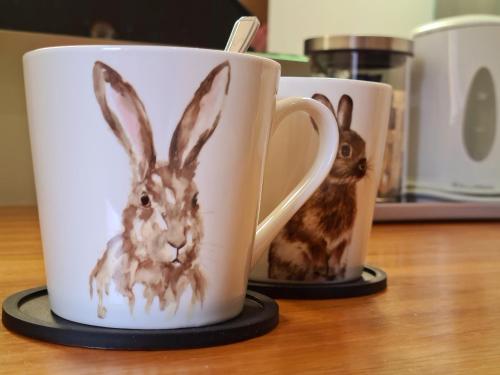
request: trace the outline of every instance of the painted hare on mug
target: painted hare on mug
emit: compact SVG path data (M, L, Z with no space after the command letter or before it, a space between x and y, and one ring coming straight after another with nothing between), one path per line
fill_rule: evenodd
M230 84L230 64L226 61L213 68L202 82L187 106L171 138L167 161L159 161L155 150L152 131L145 107L134 88L120 76L118 72L102 62L96 61L93 70L93 84L96 98L105 120L128 155L131 169L131 187L129 197L122 214L122 232L109 240L102 255L98 260L89 277L91 299L95 287L98 298L98 317L105 318L104 295L109 293L110 284L114 284L118 292L128 299L131 313L135 303L134 285L142 285L147 311L157 296L161 311L172 302L177 307L184 292L191 288L193 304L203 302L207 286L202 267L198 261L203 231L203 223L198 200L198 189L194 180L201 151L218 126L223 106Z
M336 112L327 97L321 94L314 94L313 98L321 102L329 108L334 115L339 127L339 145L336 159L327 177L311 197L292 218L280 232L270 246L268 259L269 263L268 276L273 279L300 281L317 281L340 280L345 277L347 248L351 241L353 228L357 213L356 184L367 174L368 164L365 152L365 142L361 136L351 128L353 105L351 97L345 94L340 98Z

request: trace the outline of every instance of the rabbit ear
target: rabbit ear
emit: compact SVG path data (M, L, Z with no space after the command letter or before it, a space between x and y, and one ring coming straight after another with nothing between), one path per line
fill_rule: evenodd
M99 105L105 119L114 133L128 153L136 177L142 180L153 167L155 164L156 159L151 128L145 110L144 106L132 86L123 80L121 76L114 69L99 61L94 63L93 74L94 90Z
M339 101L338 108L338 118L337 118L340 128L346 130L350 129L352 116L353 106L353 102L350 96L343 94Z
M194 172L198 164L198 156L201 150L213 133L218 124L220 117L224 101L228 92L230 81L230 65L227 60L214 68L207 76L200 85L184 112L180 121L175 130L170 144L169 155L169 163L174 169Z
M334 109L333 106L328 98L324 95L319 93L315 93L312 97L314 99L321 102L323 104L330 109L330 110L334 115L336 118L336 114Z
M333 106L328 98L324 95L319 93L314 93L316 94L313 94L312 98L320 102L328 108L333 114L338 125L338 123L337 116L333 107ZM317 125L316 124L312 118L311 119L311 120L316 131L318 131Z

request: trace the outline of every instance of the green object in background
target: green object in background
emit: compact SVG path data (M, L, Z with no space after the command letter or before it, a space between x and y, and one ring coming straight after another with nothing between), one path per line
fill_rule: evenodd
M300 62L308 63L310 61L309 60L308 56L302 55L287 54L277 53L268 52L264 53L256 52L250 52L250 54L263 57L269 58L275 60L287 61Z

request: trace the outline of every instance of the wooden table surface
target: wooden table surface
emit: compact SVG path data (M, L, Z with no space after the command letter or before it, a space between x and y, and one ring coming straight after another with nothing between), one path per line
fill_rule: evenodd
M388 273L389 283L387 291L376 295L340 300L310 301L280 301L280 324L275 330L264 336L244 342L213 348L148 352L108 351L66 347L37 341L13 334L2 327L0 331L0 374L61 374L94 373L114 374L201 373L228 374L232 373L277 374L297 373L410 374L500 374L500 222L465 222L460 223L394 224L375 225L369 244L369 262L382 268ZM23 289L45 284L38 221L34 208L0 208L0 298Z

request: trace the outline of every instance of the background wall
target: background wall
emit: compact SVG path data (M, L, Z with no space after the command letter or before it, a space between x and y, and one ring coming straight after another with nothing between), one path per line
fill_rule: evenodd
M304 40L312 37L331 34L362 34L394 36L408 38L413 28L436 19L465 14L500 14L500 0L348 0L268 0L268 50L272 52L302 54ZM253 0L254 4L260 0Z
M419 25L432 21L434 13L434 0L294 0L269 0L269 20L268 51L273 52L303 54L303 41L308 38L328 34L361 34L384 35L408 38L412 29Z
M475 13L492 14L500 14L500 0L436 0L435 9L435 18L442 18L458 15Z
M268 22L268 51L273 52L303 54L303 39L325 34L365 34L409 37L412 28L437 18L470 13L479 13L500 14L500 0L321 0L240 0L243 5L253 13L257 14L263 23ZM32 49L51 45L101 43L102 41L62 36L11 32L0 29L0 205L32 205L36 203L35 197L29 140L26 117L21 59L24 52Z
M32 166L25 107L24 86L23 88L21 56L25 51L26 46L20 45L18 38L11 38L13 33L0 30L0 205L17 204L33 204L35 197Z

